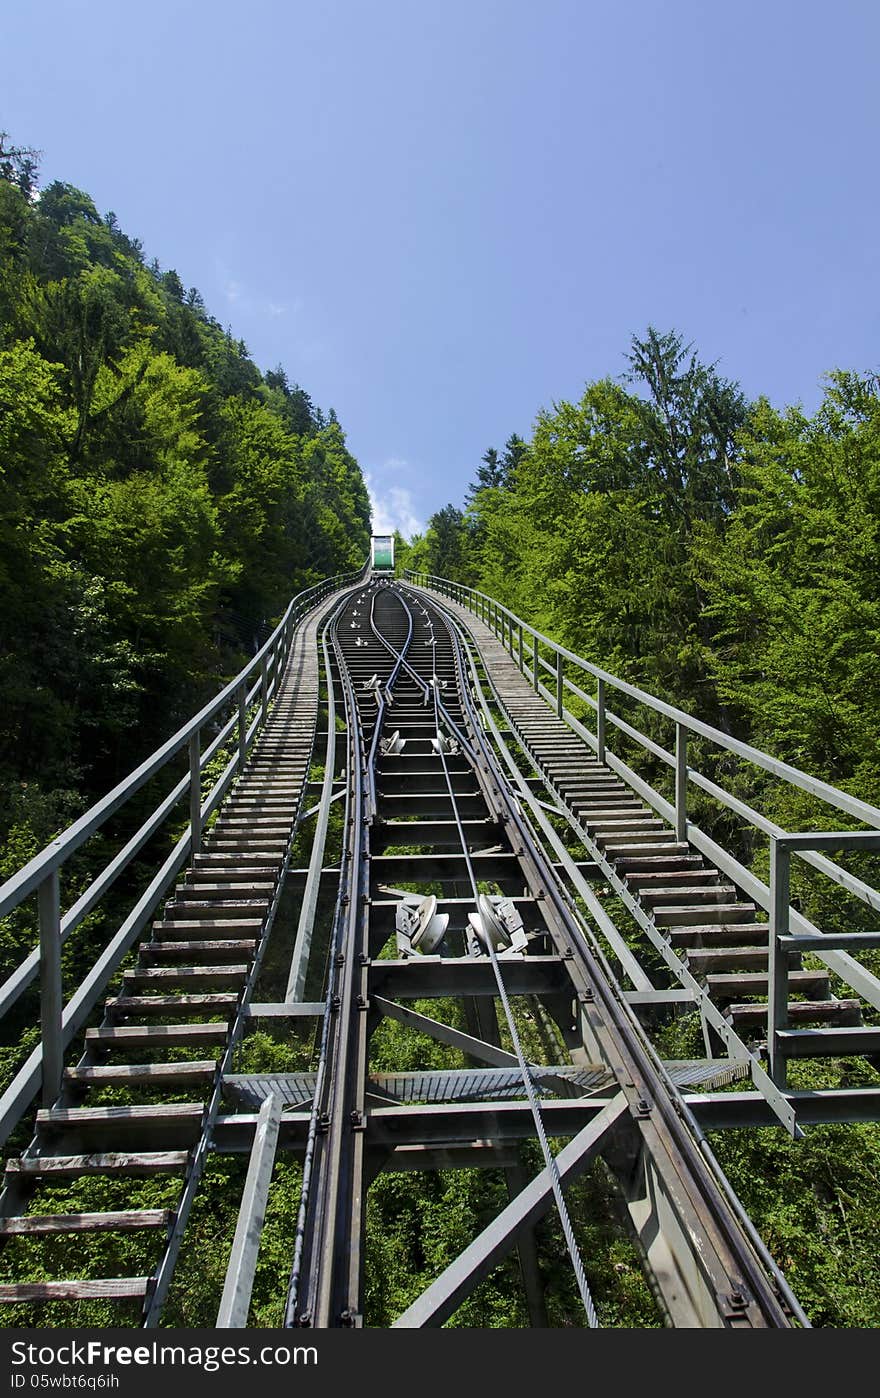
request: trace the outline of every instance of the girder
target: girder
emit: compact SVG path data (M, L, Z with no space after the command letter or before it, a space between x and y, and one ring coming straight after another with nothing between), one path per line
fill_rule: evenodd
M687 782L718 790L688 765L685 717L663 705L678 726L675 754L644 740L674 770L674 804L610 751L606 725L643 737L607 709L604 671L595 702L570 678L574 658L540 638L524 645L523 623L464 596L366 579L320 600L234 695L236 714L221 733L239 740L234 770L205 801L201 771L215 748L189 739L189 831L72 1002L62 1011L58 961L62 923L55 865L15 886L40 889L42 954L21 967L22 986L41 968L46 1046L0 1105L0 1121L9 1128L45 1073L45 1100L29 1150L9 1162L0 1207L0 1237L124 1230L156 1234L157 1258L151 1277L65 1279L0 1287L0 1302L113 1296L140 1304L143 1323L157 1324L210 1152L251 1155L218 1324L245 1325L276 1151L303 1162L285 1317L286 1326L357 1327L364 1324L363 1255L368 1191L380 1172L483 1168L503 1172L510 1202L395 1323L402 1327L442 1324L499 1259L517 1247L531 1323L544 1324L541 1261L532 1230L541 1214L556 1209L589 1324L597 1322L564 1187L597 1156L612 1174L653 1289L671 1325L735 1328L784 1327L808 1322L716 1165L703 1131L781 1123L794 1135L813 1122L880 1119L880 1088L801 1092L787 1082L789 1059L876 1055L878 1030L862 1021L862 1004L880 1005L880 982L852 959L876 934L828 937L818 967L802 962L821 934L788 906L787 860L798 853L825 873L829 853L876 840L876 831L797 836L772 828L774 876L769 890L687 819ZM155 1174L180 1178L178 1209L28 1215L30 1195L61 1180ZM235 1055L252 1027L288 1023L301 1048L313 1032L309 1067L288 1073L239 1071ZM650 1024L680 1006L700 1012L706 1056L662 1063L651 1046ZM387 1020L443 1049L449 1067L375 1064L375 1035ZM64 1068L64 1052L131 946L138 948L73 1065ZM260 982L271 934L284 966L266 992ZM572 693L597 712L595 734L565 705ZM310 827L307 868L291 868L293 838ZM525 1171L519 1143L536 1141L545 1163ZM859 897L868 887L834 864L831 878ZM283 895L295 910L280 940L275 921ZM828 971L847 975L855 995L835 995ZM843 796L837 806L867 822L870 809ZM143 1094L135 1106L114 1105L115 1089Z

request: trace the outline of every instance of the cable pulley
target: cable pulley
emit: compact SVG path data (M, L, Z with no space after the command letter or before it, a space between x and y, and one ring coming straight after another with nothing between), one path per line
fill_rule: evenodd
M528 941L522 918L512 898L499 898L481 894L478 900L478 911L469 915L469 922L479 942L488 951L491 946L501 958L522 955L527 951Z
M416 953L430 956L441 944L449 922L449 914L437 914L437 899L435 895L430 895L415 903L402 902L398 905L395 918L398 951L402 958Z

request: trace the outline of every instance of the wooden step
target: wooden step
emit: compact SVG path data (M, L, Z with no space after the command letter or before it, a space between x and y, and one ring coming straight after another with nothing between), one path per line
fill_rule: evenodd
M249 888L259 887L266 885L270 891L274 888L279 870L278 864L268 864L258 867L251 864L246 867L240 864L232 855L222 855L213 856L209 864L200 864L187 870L185 882L185 886L194 885L200 887L206 882L221 886L228 893L229 885L245 884Z
M617 820L593 820L582 815L581 823L586 825L588 833L594 838L604 843L611 839L636 836L643 833L653 836L660 833L661 826L659 821L649 817Z
M209 902L200 902L193 900L175 900L167 905L168 920L172 921L201 919L212 920L228 918L235 920L259 914L265 915L269 905L269 898L230 900L215 899Z
M706 986L712 998L729 999L736 996L767 995L769 978L766 972L725 973L706 975ZM822 1000L828 996L829 974L826 970L794 970L789 972L788 979L790 989L803 992L815 991Z
M98 1135L110 1144L118 1144L137 1135L146 1135L152 1143L176 1150L196 1143L200 1136L205 1109L202 1102L174 1102L163 1104L151 1103L146 1106L106 1107L44 1107L36 1113L36 1130L41 1138L54 1138L63 1132L73 1131L78 1137Z
M687 854L689 846L675 840L674 831L650 831L641 838L634 836L609 840L604 842L604 852L611 859L616 860L620 858L668 853L675 854Z
M215 874L206 871L204 876L197 875L181 884L178 895L182 902L191 899L202 901L245 899L250 900L259 899L268 903L275 889L275 881L254 881L242 879L240 872L237 880L218 880Z
M290 843L289 836L267 839L257 831L245 836L240 832L229 832L208 835L208 848L214 852L226 852L245 855L251 852L258 852L261 858L282 859Z
M699 855L688 854L654 855L647 854L643 856L636 855L615 858L616 872L625 874L628 882L632 874L660 872L666 871L672 874L696 872L702 871L704 867L702 859ZM705 870L714 876L718 877L715 870Z
M779 1049L785 1056L794 1058L844 1056L880 1055L880 1026L860 1026L847 1028L786 1029L778 1031L776 1036Z
M157 1209L63 1214L13 1216L0 1220L0 1236L60 1234L82 1232L128 1232L152 1228L169 1227L174 1217L173 1210Z
M639 890L640 900L648 906L694 906L705 913L718 903L730 905L736 897L737 891L733 885L723 884L715 887L689 884L685 886L678 885L668 888L651 886Z
M248 966L242 963L232 963L228 965L182 966L167 966L147 967L124 972L123 978L125 994L131 990L154 986L161 988L181 987L194 988L215 984L229 986L241 984L247 978Z
M0 1283L0 1303L12 1303L65 1300L75 1301L142 1298L146 1295L151 1279L147 1277L131 1277L127 1278L72 1279L25 1283Z
M713 887L721 877L715 869L677 869L653 871L633 871L626 874L627 887L645 891L673 887L683 890L689 887Z
M251 958L257 945L257 940L211 940L205 939L201 941L165 941L147 944L140 949L140 959L148 963L152 961L169 960L202 954L219 958L226 956L239 958L246 957Z
M189 1151L168 1151L95 1153L64 1156L34 1156L9 1160L6 1165L7 1178L49 1179L108 1174L127 1176L146 1176L162 1173L173 1173L185 1169L189 1158Z
M228 1036L228 1027L224 1022L203 1024L153 1024L145 1026L105 1026L87 1029L85 1037L87 1046L102 1050L119 1049L159 1049L165 1047L187 1047L200 1048L210 1045L224 1045Z
M694 925L668 929L668 943L679 949L694 946L718 947L751 946L761 945L766 948L769 942L768 923L742 923Z
M766 946L718 947L711 948L687 947L683 953L689 969L693 973L698 975L714 970L726 970L767 969L770 949Z
M208 940L223 940L244 934L252 934L255 941L264 927L262 918L226 919L214 922L207 919L178 919L174 918L155 922L152 928L154 935L164 940L190 940L196 937ZM218 933L223 934L220 938L216 937Z
M217 1059L148 1064L104 1064L72 1067L65 1070L64 1077L66 1081L81 1085L86 1085L163 1086L175 1087L188 1084L210 1083L215 1075Z
M675 905L658 907L653 910L654 921L659 926L676 926L699 925L706 921L707 905ZM711 914L714 921L722 923L734 923L754 920L755 910L754 905L746 903L711 904Z
M838 1024L859 1024L861 1015L861 1002L856 999L842 1000L810 1000L802 1002L789 1002L787 1011L789 1021L804 1022L823 1020ZM767 1021L767 1003L732 1003L725 1007L725 1016L737 1027L763 1029L766 1033Z
M136 1014L149 1015L165 1013L182 1016L204 1014L215 1014L226 1013L228 1017L234 1013L239 999L238 995L227 993L210 994L186 994L178 996L119 996L105 1002L106 1013L113 1015L127 1015Z

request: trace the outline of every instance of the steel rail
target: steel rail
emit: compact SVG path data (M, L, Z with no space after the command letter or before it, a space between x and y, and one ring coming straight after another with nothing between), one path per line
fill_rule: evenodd
M541 1148L550 1184L589 1328L597 1328L599 1322L563 1192L559 1169L549 1145L534 1079L534 1070L525 1056L500 966L490 935L487 935L487 949L512 1042L520 1075L535 1125L535 1132ZM479 911L479 889L442 741L439 689L437 685L436 638L432 624L431 641L433 656L433 686L425 685L424 693L433 695L434 721L439 756L475 907ZM412 635L413 627L412 614L405 600L401 598L409 619L408 641ZM395 674L405 659L402 651L398 656ZM394 653L394 649L386 638L382 638L386 647Z
M811 1323L781 1270L767 1248L711 1148L704 1132L648 1036L643 1036L643 1040L658 1072L665 1080L670 1094L679 1106L718 1184L734 1211L765 1268L773 1277L781 1299L802 1328L811 1328ZM462 638L468 655L472 683L479 705L486 716L490 731L509 768L520 800L531 809L539 827L558 853L565 849L541 808L542 804L531 791L497 725L483 691L468 641L473 639L464 634ZM600 945L592 937L590 941L610 984L618 980ZM501 711L505 713L505 706L495 686L490 669L485 667L486 678L495 701ZM572 829L582 838L585 832L571 812L564 811ZM541 772L539 765L520 741L521 750L536 772ZM730 1030L744 1058L751 1056L744 1043ZM624 996L623 1001L635 1026L639 1023L632 1012L629 1000ZM446 619L462 634L455 619L450 615ZM507 714L507 722L515 734L516 728ZM541 773L549 789L553 786Z
M769 914L772 904L769 886L690 820L679 804L688 781L772 839L784 832L744 802L679 759L685 749L680 746L675 756L614 714L560 672L543 659L535 667L533 687L595 753L662 817L672 823L680 836L735 881L744 894ZM690 727L719 744L877 829L880 818L879 810L791 767L694 719ZM814 954L874 1009L880 1009L880 978L843 949L822 948L823 932L800 913L792 909L791 922L800 932L817 938ZM666 799L607 747L604 736L606 719L659 759L677 770L676 803ZM798 857L869 906L880 909L880 892L820 853L806 849L797 851ZM548 639L502 607L497 609L539 640L553 647L558 656L576 660L583 669L601 676L596 682L601 686L615 678ZM568 689L598 712L597 733L593 733L563 704L563 689ZM616 686L670 717L688 719L688 715L619 680ZM556 677L556 694L540 682L537 674L541 666ZM450 583L454 600L469 590ZM526 673L522 653L518 662ZM505 645L503 625L499 637ZM511 638L510 653L516 659Z
M545 918L548 902L556 916L547 920L559 953L574 952L568 965L581 971L584 1011L601 1043L604 1039L610 1066L620 1074L621 1086L630 1096L636 1122L644 1134L655 1109L661 1121L656 1144L666 1150L671 1168L699 1206L704 1224L710 1224L735 1266L741 1268L765 1324L786 1328L790 1323L776 1291L726 1199L718 1187L682 1113L678 1091L671 1093L647 1048L644 1033L613 979L610 983L584 937L552 869L537 844L525 818L503 781L486 786L485 795L501 820L514 827L525 867L532 866L530 882L545 889ZM461 644L451 618L438 605L437 610L452 636L461 696L470 721L471 734L481 751L484 778L495 764L465 679ZM649 1108L646 1115L638 1105L639 1101Z
M364 737L355 692L338 635L339 612L330 626L343 694L348 732L349 787L346 802L346 832L331 947L330 967L316 1088L310 1120L307 1147L308 1179L304 1176L284 1322L285 1327L304 1326L359 1325L360 1319L351 1306L360 1271L362 1184L363 1131L351 1114L362 1109L350 1106L364 1086L365 1046L364 1020L356 994L358 980L363 980L367 963L363 934L364 883L369 849L366 803ZM362 989L359 1000L366 1003Z
M534 1080L524 1053L491 933L483 920L487 950L517 1061L523 1086L531 1111L551 1189L589 1328L598 1328L599 1321L563 1191L559 1167L549 1144ZM475 909L479 912L479 890L442 741L438 741L438 751L474 901ZM442 738L438 689L434 687L434 715L437 740Z

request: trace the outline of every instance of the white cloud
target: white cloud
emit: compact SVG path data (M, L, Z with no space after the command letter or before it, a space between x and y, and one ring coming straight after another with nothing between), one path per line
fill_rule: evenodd
M221 292L230 305L247 314L265 315L274 318L286 314L288 310L288 305L260 295L253 292L240 281L233 277L229 270L221 261L217 260L216 265ZM301 308L301 301L298 297L290 309L296 314Z
M415 512L415 504L411 491L406 487L394 485L381 486L369 472L365 472L364 477L370 499L372 514L372 528L374 533L392 533L396 528L407 540L424 531L424 525ZM382 470L388 469L395 470L406 467L406 462L394 458L383 464Z

